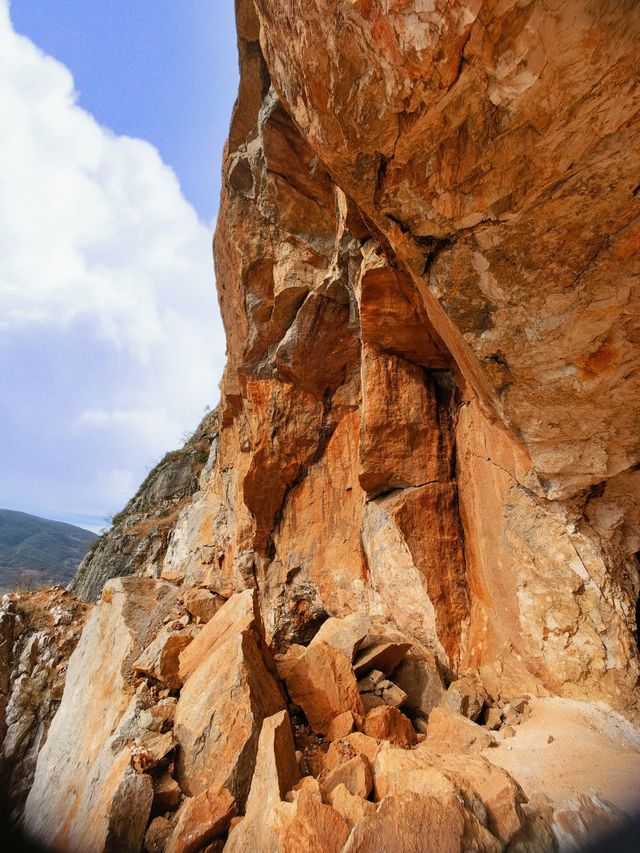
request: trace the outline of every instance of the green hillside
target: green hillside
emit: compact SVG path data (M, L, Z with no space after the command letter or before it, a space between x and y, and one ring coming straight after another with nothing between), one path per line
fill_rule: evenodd
M0 594L21 587L35 587L47 584L68 584L83 557L97 537L94 533L69 524L49 520L21 512L0 509Z

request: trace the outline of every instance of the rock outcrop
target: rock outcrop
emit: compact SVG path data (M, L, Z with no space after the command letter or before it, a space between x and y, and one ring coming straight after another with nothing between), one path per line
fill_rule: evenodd
M640 770L640 716L638 631L640 483L639 306L640 195L637 188L639 6L586 0L336 0L236 0L241 81L224 158L224 183L215 241L216 279L229 350L218 408L196 433L186 476L155 472L81 570L73 589L92 600L110 575L137 575L107 583L71 659L62 701L40 754L24 817L28 832L63 849L140 849L235 851L552 851L583 842L635 811Z
M197 490L200 479L207 477L206 462L214 463L218 424L217 411L208 412L181 449L167 453L148 475L136 494L119 513L113 517L111 527L93 544L68 588L85 601L96 602L106 582L112 578L133 575L158 577L162 567L168 541L179 512Z
M32 784L38 755L46 740L51 722L59 706L63 691L68 661L80 637L89 607L59 587L32 593L10 593L3 596L0 606L0 788L6 799L5 806L13 822L21 823L25 800Z

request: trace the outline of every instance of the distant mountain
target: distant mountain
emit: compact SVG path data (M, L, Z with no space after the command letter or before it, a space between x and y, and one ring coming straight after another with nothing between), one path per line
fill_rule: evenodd
M23 586L32 587L48 584L68 584L86 553L97 538L95 534L76 526L6 509L0 509L0 594Z

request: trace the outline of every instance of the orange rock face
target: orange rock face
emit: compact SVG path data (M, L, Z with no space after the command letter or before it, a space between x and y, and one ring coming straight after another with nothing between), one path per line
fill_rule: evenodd
M599 701L611 717L596 739L607 755L624 755L625 790L636 790L640 714L637 606L640 589L640 336L637 52L640 36L638 5L552 0L237 0L241 84L223 164L223 189L215 241L216 279L228 346L215 439L192 496L181 498L162 550L134 570L153 577L144 636L121 629L119 593L109 586L71 661L67 700L63 699L40 757L27 811L37 837L99 846L124 826L108 810L130 790L143 811L167 773L191 799L227 787L240 809L227 844L269 851L496 850L567 845L598 818L633 810L603 767L586 782L576 755ZM570 727L574 740L558 748L569 779L545 794L545 732L510 713L523 700L585 718ZM154 767L129 762L150 741L138 729L146 720L169 748ZM175 704L175 716L138 706L162 692ZM166 634L187 637L191 643L161 664ZM155 621L153 595L169 588L170 613ZM62 749L59 786L48 803L54 750ZM84 693L90 673L102 699L88 709ZM95 799L72 786L104 779ZM70 743L77 727L86 767ZM130 832L142 838L150 812ZM89 831L85 818L91 809L100 817ZM87 649L108 662L98 671Z

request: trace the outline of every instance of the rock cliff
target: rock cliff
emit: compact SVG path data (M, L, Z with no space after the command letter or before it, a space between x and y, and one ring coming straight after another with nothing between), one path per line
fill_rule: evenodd
M84 564L73 588L90 600L105 586L70 660L62 702L40 753L23 820L29 833L61 850L274 851L552 851L583 843L635 809L640 766L638 625L640 480L638 255L640 232L638 179L640 6L604 0L236 0L241 81L224 158L224 184L214 245L218 291L229 349L218 411L205 423L209 460L177 489L158 486L159 511L148 500L155 474L126 510L126 519ZM161 545L148 542L148 514L162 517Z

